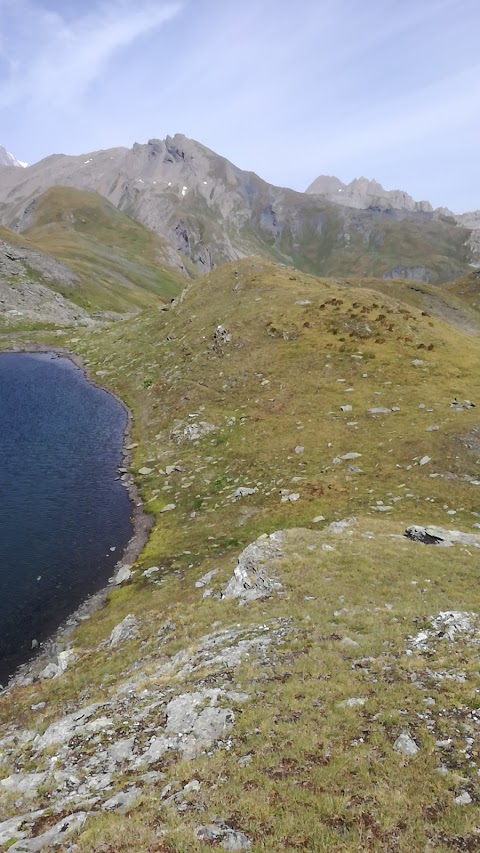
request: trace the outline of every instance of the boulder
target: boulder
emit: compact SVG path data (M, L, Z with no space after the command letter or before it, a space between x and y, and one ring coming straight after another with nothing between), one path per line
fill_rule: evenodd
M433 525L428 526L412 525L405 530L405 536L411 540L420 542L424 544L429 544L449 547L455 544L460 544L480 548L480 535L454 530L449 530Z
M109 638L108 644L111 648L138 636L139 623L136 617L129 613L112 631Z
M238 558L238 564L234 571L234 574L223 593L223 598L239 598L245 601L250 601L270 595L276 590L280 589L281 585L269 575L267 567L269 561L279 556L281 552L278 546L278 540L279 534L272 534L268 537L261 537L255 542L245 548Z
M394 742L393 749L407 757L412 757L418 753L419 749L418 745L415 742L408 731L404 731Z

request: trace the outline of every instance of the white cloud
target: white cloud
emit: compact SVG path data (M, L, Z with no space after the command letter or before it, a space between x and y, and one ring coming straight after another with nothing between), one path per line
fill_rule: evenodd
M4 79L0 81L0 106L4 107L22 101L42 105L65 107L83 95L103 71L115 54L175 17L185 5L184 0L170 0L166 2L151 0L108 0L99 4L94 12L86 13L68 21L59 14L38 6L33 0L0 0L0 54L4 68Z

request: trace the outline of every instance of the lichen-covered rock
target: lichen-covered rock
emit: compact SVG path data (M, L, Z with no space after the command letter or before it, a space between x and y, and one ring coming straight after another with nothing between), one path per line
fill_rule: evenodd
M245 548L238 558L238 564L234 571L234 575L223 592L223 598L238 598L249 601L271 595L275 591L281 589L281 584L270 574L271 570L268 566L270 561L280 556L281 552L279 546L281 538L281 531L268 536L262 536L255 542Z
M433 525L426 526L412 525L405 530L405 536L412 540L424 543L449 547L455 544L461 544L480 548L480 535L467 533L456 530L449 530Z
M108 646L113 647L134 638L138 636L139 623L136 617L129 613L112 631L109 638Z

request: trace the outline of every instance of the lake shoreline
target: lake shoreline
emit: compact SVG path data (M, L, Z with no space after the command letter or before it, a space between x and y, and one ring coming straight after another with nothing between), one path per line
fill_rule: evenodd
M51 662L55 662L59 653L67 648L72 634L80 624L106 605L112 586L110 580L107 585L85 599L36 650L32 650L32 656L28 661L19 665L5 686L0 686L0 695L4 694L14 687L31 683L38 678L41 671ZM16 345L11 349L3 349L1 353L32 354L51 354L68 359L82 372L89 383L115 398L125 411L127 420L123 433L122 448L122 467L130 468L132 457L130 446L132 442L133 414L122 398L114 392L103 386L78 354L64 347L53 346L37 343L27 343L21 346ZM145 512L145 506L136 483L132 475L128 472L122 482L127 492L132 508L131 522L133 531L130 539L120 558L113 568L112 579L123 565L134 563L146 545L155 517Z

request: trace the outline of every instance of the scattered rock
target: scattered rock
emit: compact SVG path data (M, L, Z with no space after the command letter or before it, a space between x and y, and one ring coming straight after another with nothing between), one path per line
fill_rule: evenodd
M186 425L181 422L176 422L171 434L173 440L180 444L183 441L195 441L200 439L210 433L216 430L216 426L205 421L187 423Z
M103 805L103 809L110 811L122 809L124 810L128 810L141 793L141 788L133 787L126 791L122 791L108 799Z
M392 412L392 408L380 407L376 407L368 409L368 413L371 414L388 414Z
M431 457L427 455L425 455L420 459L419 464L420 466L424 466L425 465L431 461Z
M139 471L138 473L143 476L145 476L151 474L153 471L153 469L148 467L142 467Z
M244 497L252 495L258 492L258 488L242 487L238 487L231 497L236 500Z
M289 494L285 494L281 497L281 501L282 503L289 502L295 502L299 500L300 498L300 494L298 493L287 493Z
M356 524L357 520L356 517L351 517L336 522L332 522L327 528L327 532L338 534L342 533L349 528Z
M135 616L131 614L128 614L121 623L120 623L112 630L108 642L109 647L113 647L132 639L136 638L138 636L139 622Z
M413 739L408 731L404 731L396 740L393 746L394 750L408 757L416 755L419 750L418 746Z
M433 647L438 641L443 640L455 641L460 636L474 636L478 633L480 639L480 631L477 626L478 624L478 618L475 613L463 611L443 611L431 619L431 628L425 630L418 633L415 637L411 637L409 641L410 647L418 651L427 651Z
M220 843L223 848L229 851L241 851L250 849L252 842L245 833L233 829L221 820L217 822L206 826L201 826L196 829L195 834L198 840L208 842L215 842Z
M214 569L203 575L200 579L195 582L195 588L202 588L209 584L213 577L218 573L218 569Z
M144 571L142 574L144 577L149 578L160 571L160 567L154 566Z
M464 791L462 791L454 800L457 805L467 805L471 803L472 803L472 798L468 792Z
M353 708L365 706L367 699L358 697L353 697L348 699L344 700L339 703L339 707ZM359 644L354 644L357 645Z
M222 325L218 325L213 335L215 345L220 346L220 347L232 341L232 337L228 330Z
M170 503L163 507L160 511L160 513L164 513L172 511L176 509L176 504L174 503Z

